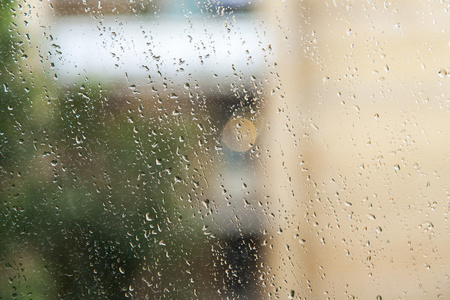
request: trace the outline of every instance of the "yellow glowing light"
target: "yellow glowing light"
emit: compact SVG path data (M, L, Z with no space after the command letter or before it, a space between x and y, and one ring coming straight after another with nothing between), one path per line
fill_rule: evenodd
M244 152L250 149L254 145L257 135L256 129L253 123L245 118L239 117L233 117L228 121L223 130L222 134L222 138L225 145L230 149L237 152Z

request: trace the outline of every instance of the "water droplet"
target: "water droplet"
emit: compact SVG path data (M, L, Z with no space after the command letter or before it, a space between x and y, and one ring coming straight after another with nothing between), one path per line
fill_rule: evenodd
M445 77L449 74L448 73L445 69L441 69L438 71L438 75L442 78L447 78Z
M202 201L204 206L206 207L204 208L208 208L210 202L209 199L204 199L206 200Z

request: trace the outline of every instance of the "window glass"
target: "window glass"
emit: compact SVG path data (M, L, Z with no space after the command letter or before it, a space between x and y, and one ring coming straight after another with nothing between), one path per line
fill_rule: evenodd
M7 0L0 4L0 299L446 299L450 298L449 209L449 143L448 118L450 103L448 95L449 7L444 2L404 1L391 2L381 1L145 0L127 1Z

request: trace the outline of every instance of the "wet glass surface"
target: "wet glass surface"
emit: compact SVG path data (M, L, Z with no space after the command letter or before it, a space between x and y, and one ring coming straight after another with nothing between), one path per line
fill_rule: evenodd
M448 39L448 6L444 3L416 1L243 1L239 0L103 1L0 1L0 299L446 299L450 297L449 265L449 154Z

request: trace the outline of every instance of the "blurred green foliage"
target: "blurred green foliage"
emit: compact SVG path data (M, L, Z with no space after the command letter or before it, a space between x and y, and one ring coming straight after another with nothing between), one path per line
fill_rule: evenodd
M192 270L196 262L187 263L186 257L199 257L200 262L209 243L198 224L183 219L184 212L176 202L193 187L189 184L193 170L189 165L189 157L194 151L194 141L199 129L188 117L171 115L163 121L156 113L144 115L136 104L137 100L113 91L113 87L104 87L88 82L65 88L57 87L44 76L30 76L23 70L24 64L17 58L18 52L27 53L27 45L13 33L17 30L12 23L12 3L3 1L0 6L0 78L2 85L0 93L0 222L0 299L124 299L139 291L153 298L193 298L197 287L194 278L204 276L205 272ZM44 110L45 120L40 115Z

